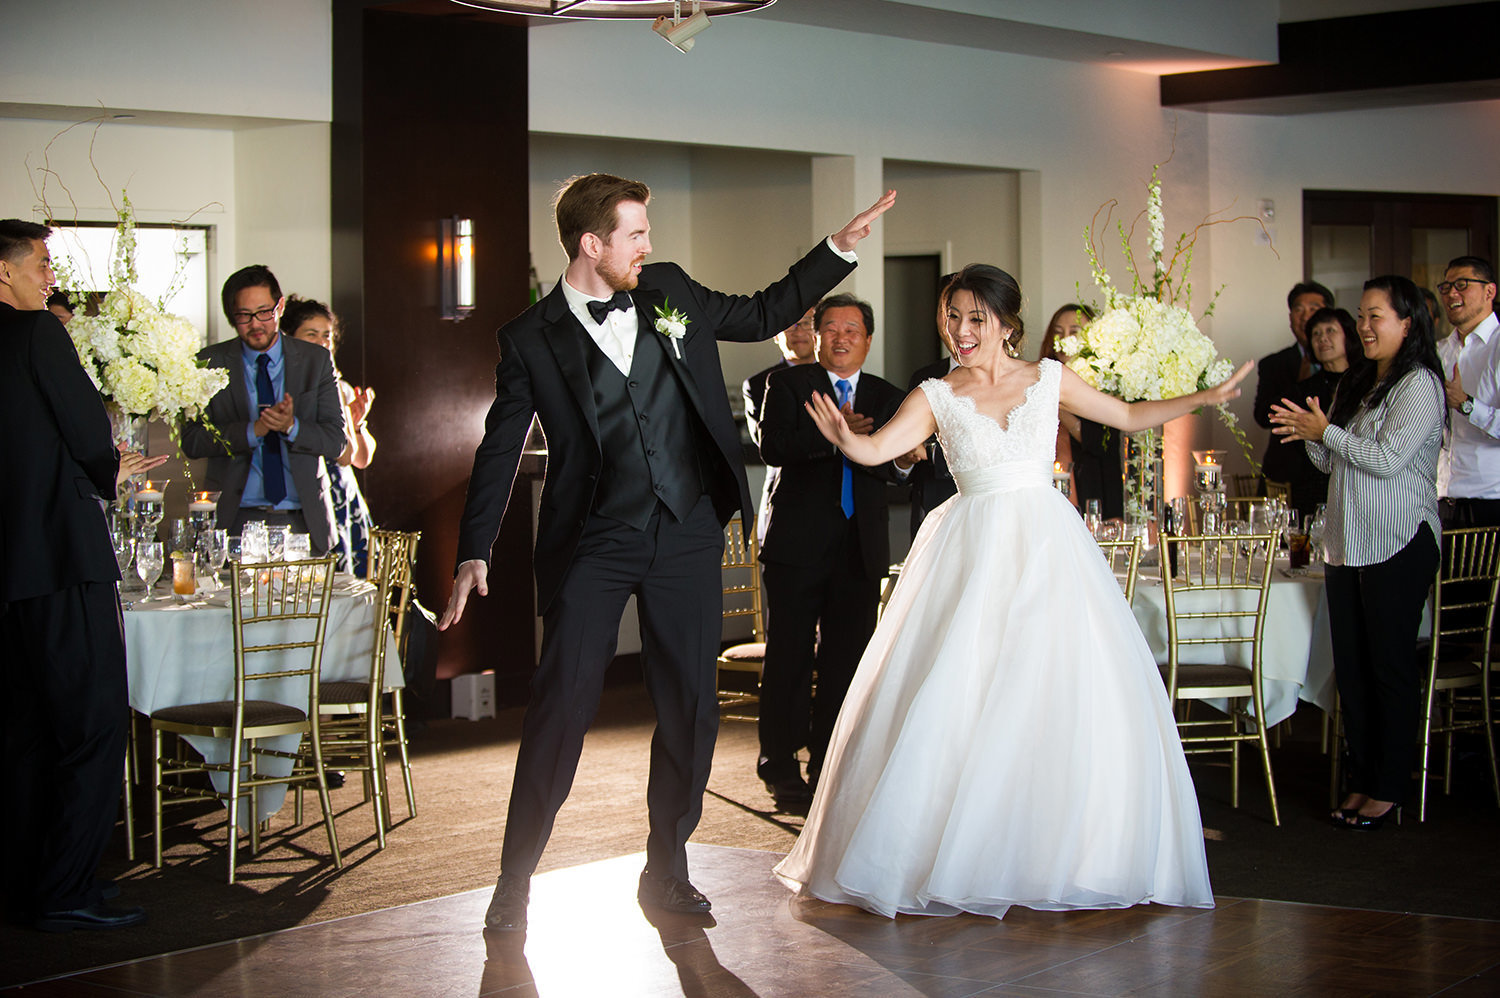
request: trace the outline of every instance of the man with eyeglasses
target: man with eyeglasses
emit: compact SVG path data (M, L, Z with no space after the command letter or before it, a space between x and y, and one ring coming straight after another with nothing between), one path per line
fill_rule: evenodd
M222 491L216 524L237 536L246 522L258 520L309 534L312 551L321 556L332 547L333 511L324 457L334 462L346 445L344 419L329 351L319 345L280 335L279 325L284 299L274 274L264 265L251 265L231 275L222 289L222 306L238 337L208 346L198 356L210 366L228 370L231 380L206 406L205 419L214 429L196 421L184 425L182 447L188 457L208 459L205 488Z
M1436 286L1440 300L1454 333L1436 344L1446 378L1445 391L1451 421L1439 460L1438 485L1442 521L1445 528L1500 525L1500 380L1496 369L1500 339L1494 306L1497 288L1494 268L1488 260L1475 256L1459 256L1448 264L1443 281Z

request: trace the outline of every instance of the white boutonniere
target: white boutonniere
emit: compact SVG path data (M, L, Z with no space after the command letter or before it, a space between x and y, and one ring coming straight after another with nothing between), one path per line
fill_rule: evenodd
M670 308L670 301L665 299L663 305L655 307L656 319L653 325L657 331L670 339L675 357L680 360L682 356L679 347L679 341L684 337L689 320L686 314L680 310Z

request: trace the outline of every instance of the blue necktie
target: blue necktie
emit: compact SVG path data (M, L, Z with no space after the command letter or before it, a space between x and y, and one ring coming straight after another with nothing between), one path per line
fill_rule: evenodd
M263 489L269 505L275 505L284 499L286 494L282 463L281 434L272 430L265 435L261 445ZM256 389L258 405L262 407L274 406L279 400L275 396L269 372L269 356L263 353L257 359Z
M853 484L852 468L846 456L842 458L842 479L840 505L846 518L852 518L854 511ZM835 384L838 394L838 404L841 410L850 402L852 395L852 385L847 379L838 379Z

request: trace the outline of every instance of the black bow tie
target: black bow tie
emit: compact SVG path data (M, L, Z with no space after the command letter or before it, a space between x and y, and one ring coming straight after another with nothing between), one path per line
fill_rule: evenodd
M617 310L627 312L633 308L633 303L629 295L623 291L618 291L609 300L597 301L592 300L586 303L589 314L594 321L602 325L610 311Z

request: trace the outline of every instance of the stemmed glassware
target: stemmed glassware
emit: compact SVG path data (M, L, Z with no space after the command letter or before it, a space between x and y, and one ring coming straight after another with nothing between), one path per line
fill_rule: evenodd
M138 520L138 538L149 539L155 537L156 531L164 516L164 493L170 479L144 481L134 495L135 512Z
M113 551L117 566L123 578L133 560L135 551L135 542L128 523L118 518L111 521L110 526L110 533Z
M205 528L198 535L198 554L204 569L201 576L211 576L218 585L218 574L227 560L229 551L227 530L216 528Z
M136 570L146 589L144 601L150 601L152 587L162 571L163 565L163 546L160 541L150 540L141 540L136 544Z
M1318 503L1314 513L1308 520L1307 531L1313 548L1312 557L1320 562L1325 562L1326 554L1324 547L1324 540L1326 533L1326 503Z
M1085 502L1083 517L1085 527L1097 541L1103 524L1099 499L1090 499Z

